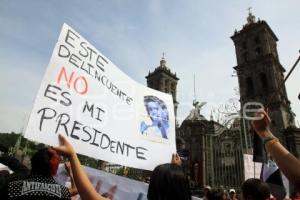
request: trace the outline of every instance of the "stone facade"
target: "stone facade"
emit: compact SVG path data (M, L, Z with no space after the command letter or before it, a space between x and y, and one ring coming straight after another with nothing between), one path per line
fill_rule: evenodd
M300 157L300 129L295 127L290 127L286 129L285 128L284 132L283 132L286 137L286 146L291 153L299 159Z
M235 31L234 35L230 38L233 40L235 47L237 62L237 66L234 67L237 73L239 84L241 109L248 102L259 102L269 109L269 113L272 120L272 124L271 129L275 136L277 136L285 145L285 140L283 134L284 129L294 124L294 121L286 91L285 85L283 84L284 80L284 74L285 70L280 63L277 50L277 43L278 39L272 30L266 22L260 20L256 21L254 16L250 13L247 19L248 23L239 31ZM248 130L250 124L246 124Z
M167 67L165 58L163 56L160 61L160 65L152 72L149 71L149 74L145 77L147 80L147 86L153 89L163 92L171 94L173 99L174 109L175 116L177 116L177 110L178 104L176 96L177 96L177 83L179 79L176 75L176 73L172 73L170 69Z
M209 136L214 134L214 122L207 120L204 116L200 114L200 109L196 107L190 111L190 113L182 123L180 127L177 132L177 141L182 141L177 143L177 148L180 153L185 151L186 157L184 168L187 174L190 178L191 182L195 189L203 189L204 185L209 184L212 180L213 175L212 166L212 142Z
M235 31L231 39L234 41L237 64L234 68L237 73L240 93L241 113L243 113L243 106L248 102L259 102L269 109L269 113L272 120L271 130L292 153L299 157L300 153L300 129L294 128L294 117L290 107L290 103L288 99L284 83L284 74L285 70L280 63L277 50L277 43L278 39L266 21L256 20L250 11L246 23L240 31ZM203 105L199 106L195 99L193 103L194 107L181 125L177 127L176 134L177 149L183 158L183 167L190 180L193 189L201 193L201 189L206 185L210 185L214 187L227 189L232 188L239 189L244 179L244 167L243 154L252 152L253 140L250 133L251 129L249 121L244 118L236 119L230 127L226 127L214 121L213 119L207 120L200 112ZM148 87L164 92L172 94L174 103L174 110L176 115L178 103L176 96L177 92L176 90L178 78L166 65L164 57L160 60L160 65L146 76Z
M213 159L214 167L213 166L214 173L214 181L213 186L217 188L226 188L224 189L234 188L238 191L240 190L240 186L244 179L244 166L243 155L244 151L243 144L243 139L242 134L240 130L240 126L236 127L233 126L228 129L224 130L219 136L214 137L213 144L214 148L213 149Z

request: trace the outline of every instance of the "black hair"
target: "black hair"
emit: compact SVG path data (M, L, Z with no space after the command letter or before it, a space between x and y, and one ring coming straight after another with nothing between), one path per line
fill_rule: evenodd
M8 176L10 174L8 170L1 170L0 173L0 177L3 176Z
M250 178L243 182L241 189L242 189L242 194L244 198L245 199L260 200L264 200L269 198L270 196L270 190L268 185L260 179Z
M158 104L161 108L163 111L165 115L164 118L161 119L164 121L168 121L169 119L169 115L167 107L163 100L162 100L155 96L144 96L144 104L146 108L148 115L150 115L148 105L146 105L150 102L154 102Z
M144 99L145 107L147 103L151 102L155 102L159 104L162 108L163 109L167 109L166 105L162 100L155 96L144 96Z
M152 173L149 185L148 192L147 196L148 200L172 200L176 199L185 200L191 200L191 195L188 181L181 167L175 164L169 163L167 164L163 164L156 167Z
M51 176L50 167L50 161L52 157L51 151L50 153L48 149L49 148L42 148L33 155L31 159L31 174L37 175L50 176Z
M208 191L206 196L208 200L222 200L222 196L224 192L219 192L215 190L210 190Z

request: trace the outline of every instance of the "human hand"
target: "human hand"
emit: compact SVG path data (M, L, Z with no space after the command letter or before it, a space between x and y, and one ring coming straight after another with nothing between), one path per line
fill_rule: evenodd
M172 154L172 158L171 163L175 164L179 166L183 165L182 164L182 162L180 156L176 153L174 154Z
M257 120L252 120L251 125L252 123L252 126L255 131L261 138L265 138L272 135L272 134L269 130L269 126L271 122L271 120L269 116L266 112L267 111L262 110L256 113L255 112L255 117L261 118Z
M59 134L58 136L60 145L56 147L52 147L53 149L59 153L59 154L64 155L68 157L70 157L76 154L76 153L72 145L63 135Z

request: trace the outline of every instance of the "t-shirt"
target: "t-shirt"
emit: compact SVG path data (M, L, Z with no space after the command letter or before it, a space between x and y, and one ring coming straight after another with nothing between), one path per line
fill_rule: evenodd
M10 200L70 200L70 194L68 188L64 186L57 183L52 177L36 176L30 176L27 178L22 180L14 181L9 183L7 189L8 190L7 195L7 199Z

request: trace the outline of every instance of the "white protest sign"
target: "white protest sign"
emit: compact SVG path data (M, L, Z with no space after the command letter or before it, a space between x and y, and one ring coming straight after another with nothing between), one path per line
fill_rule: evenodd
M249 179L250 178L260 178L260 176L262 168L262 163L254 162L253 161L253 155L249 154L245 154L243 155L244 159L244 170L245 180Z
M99 170L84 166L85 171L87 174L96 191L100 194L114 200L147 200L148 185L147 183L134 180L125 177L119 176ZM59 183L68 187L71 187L70 179L62 163L59 167L57 174L55 178ZM79 195L75 195L77 196L72 197L72 200L79 200L81 199ZM201 200L199 198L192 196L192 200Z
M96 191L100 194L114 200L122 200L126 199L135 200L146 200L147 198L148 184L143 182L136 181L131 179L119 176L84 166L85 171L87 174ZM58 172L55 178L59 183L68 187L70 186L70 179L63 165L60 165ZM72 200L79 200L81 196L77 195L78 196L72 197Z
M5 170L9 171L9 173L13 173L13 171L11 171L9 167L5 165L4 166L1 162L0 165L0 171L4 171Z
M175 121L172 96L146 87L137 83L120 70L108 59L78 33L64 23L62 30L43 79L34 104L25 133L25 137L32 140L50 145L58 145L58 133L65 135L73 145L78 153L98 159L131 167L152 170L159 164L170 162L171 154L176 151L175 138Z

